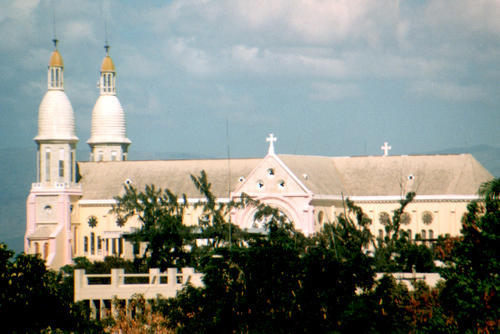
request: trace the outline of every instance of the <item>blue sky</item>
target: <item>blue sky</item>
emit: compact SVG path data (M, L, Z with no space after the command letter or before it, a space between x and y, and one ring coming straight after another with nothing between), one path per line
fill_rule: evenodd
M267 152L266 136L272 132L278 137L276 153L327 155L379 155L385 140L393 147L391 154L408 154L481 144L500 145L500 2L481 0L400 1L392 0L230 0L128 1L30 0L14 1L0 0L0 148L34 147L33 138L37 131L37 110L46 88L46 69L52 47L54 12L56 34L65 65L65 88L75 113L80 150L87 150L92 108L98 96L96 85L104 52L106 22L110 51L118 72L118 96L126 113L128 137L132 140L131 157L134 151L174 152L207 157L224 157L227 151L226 120L228 124L231 155L235 157L261 157Z

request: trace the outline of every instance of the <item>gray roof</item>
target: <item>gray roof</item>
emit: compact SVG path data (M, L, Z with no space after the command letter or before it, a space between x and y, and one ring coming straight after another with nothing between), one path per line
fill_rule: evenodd
M352 196L387 196L402 195L409 191L414 191L419 195L474 195L482 183L492 179L494 177L470 154L448 155L421 155L399 156L369 156L347 157L320 157L285 155L279 155L282 160L301 180L314 194L331 195L338 195L342 194ZM303 177L303 173L308 175L307 180Z
M199 176L202 169L206 172L213 194L218 198L228 198L228 184L230 179L232 189L237 183L240 176L246 177L262 159L231 159L228 165L227 159L205 159L203 160L175 160L141 161L93 162L82 162L78 163L83 195L82 199L110 199L123 193L124 182L129 179L137 189L143 190L146 185L153 184L157 187L170 190L179 196L184 194L189 198L197 198L201 196L191 180L190 175Z
M342 193L347 196L391 196L404 194L408 191L416 191L417 195L475 195L480 184L494 177L470 154L454 155L374 156L346 157L334 157L283 155L277 155L306 187L316 195L338 195ZM98 162L79 162L79 169L84 199L110 199L122 193L124 183L128 178L140 191L148 184L152 184L163 189L167 188L179 195L184 194L191 198L201 197L190 179L190 175L199 175L201 170L205 170L215 196L223 198L228 196L229 179L231 191L235 188L240 176L246 177L264 159L255 158L251 159L230 159L229 166L226 159L144 161Z

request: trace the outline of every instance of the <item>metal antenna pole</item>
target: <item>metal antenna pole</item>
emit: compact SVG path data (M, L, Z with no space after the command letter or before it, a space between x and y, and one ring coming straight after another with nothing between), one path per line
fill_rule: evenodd
M227 194L228 201L230 200L231 186L231 179L230 158L230 151L229 130L229 124L227 116L226 118L226 133L227 153L227 161L228 167L227 165L228 171L228 196ZM229 247L231 251L232 245L232 238L231 219L231 215L229 211ZM229 207L229 202L228 205Z

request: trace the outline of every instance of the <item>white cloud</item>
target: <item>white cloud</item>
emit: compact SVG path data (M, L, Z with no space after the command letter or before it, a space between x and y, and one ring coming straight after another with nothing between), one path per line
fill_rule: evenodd
M445 100L456 102L481 100L487 98L487 95L485 91L481 86L475 85L460 85L450 82L422 81L418 81L411 84L410 91L418 95L418 96L435 98Z
M455 29L459 28L459 32L463 34L486 32L500 35L500 1L496 0L443 0L441 1L429 1L428 5L425 12L425 23L429 24L435 27L441 28L441 33L443 28L451 29ZM438 29L436 32L440 32Z
M347 99L360 96L361 95L361 91L357 85L353 84L341 84L325 82L316 82L311 85L312 90L309 94L309 98L314 100L327 101L331 101Z
M31 16L34 10L39 4L40 0L13 0L15 1L10 1L10 3L6 5L2 5L2 9L0 12L0 24L4 20L8 18L17 20L21 20L26 19Z
M168 41L166 48L166 52L170 54L172 58L180 63L186 71L192 74L199 75L206 75L214 71L214 64L210 62L210 57L207 52L193 45L194 43L194 39L176 38Z
M250 63L255 61L258 55L259 49L256 47L248 47L244 45L237 45L233 47L232 46L231 53L232 57L243 62Z
M81 20L74 20L72 21L66 21L64 25L63 30L65 40L67 40L71 43L77 43L83 40L87 42L96 40L94 29L94 25L91 21Z

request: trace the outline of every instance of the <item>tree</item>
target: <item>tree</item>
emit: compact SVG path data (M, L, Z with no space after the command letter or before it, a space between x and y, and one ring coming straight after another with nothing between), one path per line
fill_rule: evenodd
M110 211L118 216L117 223L125 224L129 218L136 216L141 223L141 227L138 231L125 235L125 239L135 244L146 243L147 247L144 257L149 267L158 267L163 270L168 267L179 267L192 265L196 267L202 257L209 256L214 249L228 244L241 242L245 235L239 228L227 220L230 210L235 207L241 207L243 202L218 203L211 191L211 185L208 181L206 173L201 171L200 176L190 176L203 198L193 207L202 209L197 226L186 226L183 221L185 211L188 205L186 196L182 194L180 198L167 189L158 189L153 185L147 185L142 193L131 185L124 185L125 192L123 196L115 197L116 203ZM207 246L197 246L196 239L202 239L207 242Z
M45 266L45 262L39 256L27 255L22 253L14 257L14 252L8 249L5 244L0 243L0 322L2 326L2 331L9 333L39 332L49 327L55 329L90 332L99 328L96 324L86 320L88 316L80 306L73 303L73 296L72 281L65 278L64 274L48 270ZM20 321L19 315L25 315Z
M138 192L136 188L131 185L125 185L125 195L115 197L117 204L110 210L117 215L122 224L135 215L141 223L141 227L138 231L125 235L125 239L135 244L146 243L147 247L145 257L150 267L158 267L164 270L169 267L181 267L190 263L189 253L186 247L192 244L193 237L192 228L183 224L183 217L187 199L183 196L182 201L169 190L156 189L154 185L146 185L144 192Z
M500 327L500 299L498 294L500 286L500 266L498 248L500 237L500 179L497 178L482 185L479 192L484 198L480 201L473 201L468 206L468 210L462 220L461 238L456 242L451 252L450 258L446 263L441 275L447 280L441 295L443 306L450 317L450 322L454 323L464 332L493 332Z
M193 206L202 209L198 223L197 229L198 229L197 237L207 241L207 250L209 251L232 244L240 245L248 235L237 226L231 223L230 218L230 213L232 209L241 208L248 204L251 200L244 193L240 201L218 202L211 190L211 184L208 180L206 173L203 169L198 176L191 175L191 179L203 198Z
M435 271L434 260L434 253L428 246L422 243L418 244L411 241L407 232L400 229L405 219L405 209L410 202L414 199L416 193L409 192L404 199L400 200L400 207L393 212L392 218L387 215L384 219L385 237L376 239L373 242L376 271L381 272L410 272L414 271L421 272L430 272Z

